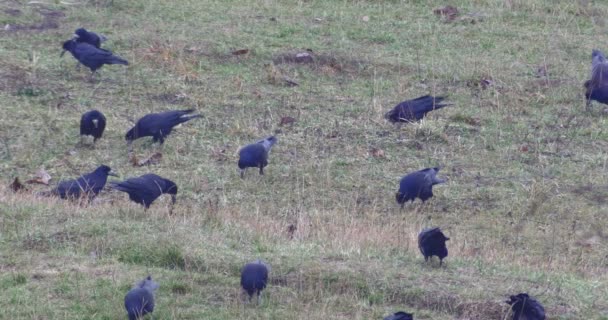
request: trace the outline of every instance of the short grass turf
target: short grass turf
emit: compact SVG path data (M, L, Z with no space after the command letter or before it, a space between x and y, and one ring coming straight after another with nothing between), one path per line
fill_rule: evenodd
M417 319L505 319L510 311L504 302L511 293L528 292L544 304L549 319L608 319L608 232L606 226L608 191L608 109L599 103L585 111L582 83L589 77L592 48L608 50L608 4L601 1L495 0L449 1L460 13L454 17L438 17L432 11L447 4L441 1L164 1L153 0L27 1L8 0L0 3L0 175L0 319L126 319L122 299L132 284L149 274L160 283L154 319L377 319L399 310L412 311ZM90 171L102 163L111 166L123 179L152 172L173 180L179 185L178 204L169 215L169 198L161 198L149 211L129 201L125 194L106 190L88 207L35 195L62 180ZM110 39L102 45L130 62L130 66L104 66L94 79L68 54L59 59L60 45L81 25ZM150 112L191 108L205 116L178 127L161 148L144 138L135 143L131 157L123 136L138 118ZM438 164L449 183L435 187L435 198L423 205L419 201L400 210L394 196L401 175ZM426 94L447 95L453 106L432 113L420 123L395 126L384 121L383 114L400 101ZM258 257L272 265L270 283L259 306L242 304L239 288L239 268ZM272 134L279 137L263 177L251 169L241 181L236 166L238 147ZM445 266L424 262L417 248L417 232L428 226L440 226L451 239ZM77 145L80 114L93 108L102 111L108 119L107 131L95 147ZM16 176L28 181L43 167L53 178L50 186L26 184L28 190L15 194L8 186ZM133 167L133 157L143 160L155 152L163 154L160 163L142 167ZM296 53L311 52L313 63L298 63ZM291 87L285 77L300 85Z

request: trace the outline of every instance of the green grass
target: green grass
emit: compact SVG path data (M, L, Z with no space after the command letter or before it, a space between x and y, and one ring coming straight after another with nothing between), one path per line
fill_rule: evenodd
M606 49L608 5L601 2L528 0L451 1L462 14L450 23L432 15L440 1L154 1L132 0L49 1L42 5L10 0L0 5L0 38L0 235L0 319L124 319L123 298L131 285L150 273L160 284L154 319L379 319L398 310L412 311L418 319L505 319L509 310L504 302L511 293L528 292L544 303L549 319L608 319L608 237L605 232L608 194L608 119L603 104L585 112L582 85L589 73L591 48ZM29 191L15 194L7 187L17 175L24 182L42 167L52 175L52 183L90 171L105 163L125 178L153 172L177 182L179 190L177 206L169 216L169 198L163 198L146 211L119 192L105 191L88 207L32 195L48 187L28 184ZM162 163L148 167L132 167L123 135L139 117L151 112L192 107L205 116L179 127L161 148L144 139L135 143L135 154L142 159L157 150L163 153ZM109 37L104 46L131 62L129 66L104 66L94 82L69 54L60 59L60 44L80 25ZM401 211L393 198L401 175L437 164L450 182L436 187L431 203L408 205ZM454 106L432 113L421 123L393 127L381 117L399 101L427 94L447 94ZM271 280L260 306L242 305L239 288L239 272L244 263L261 257L272 265ZM238 147L272 134L279 138L263 177L251 170L240 180L236 165ZM441 226L451 239L445 267L424 263L416 245L418 231L427 226ZM94 148L77 146L80 114L95 107L108 117L106 132ZM311 48L315 64L293 64L288 57ZM278 126L282 117L296 117L294 125ZM536 78L536 69L546 65L548 78ZM300 83L295 87L284 86L282 75ZM232 50L250 49L247 55L233 56ZM291 236L289 225L298 226ZM385 155L374 157L377 148Z

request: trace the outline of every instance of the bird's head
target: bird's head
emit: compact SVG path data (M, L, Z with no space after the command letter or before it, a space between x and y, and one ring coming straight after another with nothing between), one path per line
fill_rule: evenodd
M75 38L86 38L88 34L87 30L83 28L78 28L77 30L76 28L75 35L74 33Z
M127 132L125 136L125 140L129 143L136 139L135 128L136 127L133 127Z
M279 141L278 140L275 136L271 136L257 142L261 144L262 144L267 151L271 151L270 150L274 144L275 144Z
M113 176L118 177L118 175L112 172L112 171L110 167L106 165L101 165L94 171L97 173L99 173L108 176Z
M63 50L60 55L61 58L65 53L67 51L73 52L71 51L76 47L76 43L72 38L71 40L65 41L62 45Z

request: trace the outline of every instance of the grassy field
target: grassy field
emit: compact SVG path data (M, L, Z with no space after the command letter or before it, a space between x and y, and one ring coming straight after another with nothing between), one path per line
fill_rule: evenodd
M448 1L461 12L455 19L437 17L432 11L446 3L439 1L321 1L134 0L46 1L4 0L0 7L0 104L0 319L126 319L122 298L133 283L150 273L160 284L154 319L379 319L398 310L412 311L417 319L507 319L507 296L526 291L544 304L549 319L608 319L608 108L602 104L585 111L582 85L589 75L592 48L608 50L608 4L601 1L497 0ZM170 198L162 198L147 211L128 200L126 194L106 190L89 207L32 195L62 180L90 171L102 163L111 166L123 179L152 172L175 181L179 187L177 207L169 214ZM159 150L164 156L159 164L136 168L130 161L124 135L137 118L151 112L192 107L205 116L179 127L161 147L144 138L135 142L135 154L140 160ZM129 66L105 66L95 80L68 54L60 59L60 45L80 25L108 36L104 46L130 62ZM394 198L401 175L438 164L449 183L435 187L435 196L428 204L415 203L400 210ZM437 111L420 123L394 127L382 115L400 101L428 94L447 95L454 106ZM258 257L272 265L271 280L260 306L240 302L239 268ZM264 177L251 170L242 181L236 167L238 147L272 134L278 137ZM417 232L428 226L440 226L451 239L445 267L425 263L417 248ZM77 145L80 114L95 107L109 118L106 133L95 147ZM29 180L42 167L54 178L49 186L27 184L28 192L14 193L7 187L15 177ZM294 54L311 49L314 63L295 63ZM283 117L295 117L296 123L279 125ZM294 87L286 85L284 76L300 84ZM238 49L249 49L246 55L231 54Z

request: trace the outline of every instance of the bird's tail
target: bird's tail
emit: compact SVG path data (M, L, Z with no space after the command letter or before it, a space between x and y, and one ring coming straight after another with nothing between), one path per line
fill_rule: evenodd
M128 61L117 56L112 56L112 57L108 64L118 64L127 65L129 64Z

